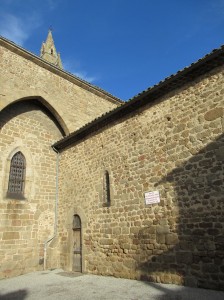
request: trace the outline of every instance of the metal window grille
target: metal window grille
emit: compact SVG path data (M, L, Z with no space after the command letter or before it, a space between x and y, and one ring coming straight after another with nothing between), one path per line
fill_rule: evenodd
M11 195L23 195L24 191L25 181L25 177L26 163L24 155L20 152L18 152L12 157L11 161L9 178L8 189L8 194Z

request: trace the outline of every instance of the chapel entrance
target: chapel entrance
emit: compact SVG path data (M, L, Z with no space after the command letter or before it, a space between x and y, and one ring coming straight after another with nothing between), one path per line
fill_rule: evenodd
M81 220L79 216L78 215L74 215L73 218L73 258L73 265L72 270L75 272L82 272L82 250L81 231Z

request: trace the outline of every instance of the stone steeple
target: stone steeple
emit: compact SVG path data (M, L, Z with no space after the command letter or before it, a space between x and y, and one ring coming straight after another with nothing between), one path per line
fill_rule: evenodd
M54 43L53 36L52 37L52 32L53 31L49 30L48 35L45 43L44 41L42 44L41 50L40 57L54 65L60 68L62 68L62 64L60 56L60 53L57 53Z

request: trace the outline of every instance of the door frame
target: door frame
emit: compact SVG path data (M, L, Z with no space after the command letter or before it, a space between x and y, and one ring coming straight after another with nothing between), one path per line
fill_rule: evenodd
M73 217L73 268L73 272L82 272L82 221L79 215L77 214L76 213ZM75 259L75 254L79 255L80 270L75 270L75 265L74 267ZM78 252L77 249L76 251L74 246L75 246L74 242L77 241L78 241L79 248ZM78 219L78 220L79 225L74 223L78 223L74 221Z
M80 217L82 229L81 232L82 249L82 253L81 257L82 259L81 263L82 269L82 273L86 272L85 262L86 248L84 242L84 236L87 226L87 219L83 209L81 207L75 206L68 211L66 222L67 236L67 250L65 254L64 252L65 258L65 267L64 265L65 270L72 272L73 268L73 238L74 240L73 233L73 219L74 215L78 215Z

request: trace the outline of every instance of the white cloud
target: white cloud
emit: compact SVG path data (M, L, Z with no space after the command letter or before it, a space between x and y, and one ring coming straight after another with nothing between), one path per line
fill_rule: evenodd
M79 63L75 63L71 62L68 60L63 60L62 58L63 67L65 70L82 79L90 83L96 82L98 78L95 76L91 76L85 71L81 69L80 70L80 65Z
M28 38L28 34L23 25L23 22L18 18L10 14L6 14L2 15L1 13L0 26L0 34L4 37L5 37L14 42L20 45L23 45L24 41Z
M38 16L34 14L30 16L26 17L18 17L12 14L8 13L1 13L0 16L0 35L22 46L23 46L25 42L29 37L33 30L40 26L41 23Z
M90 83L92 83L96 81L98 79L95 77L87 75L87 72L82 71L80 72L74 72L73 74L82 79Z

